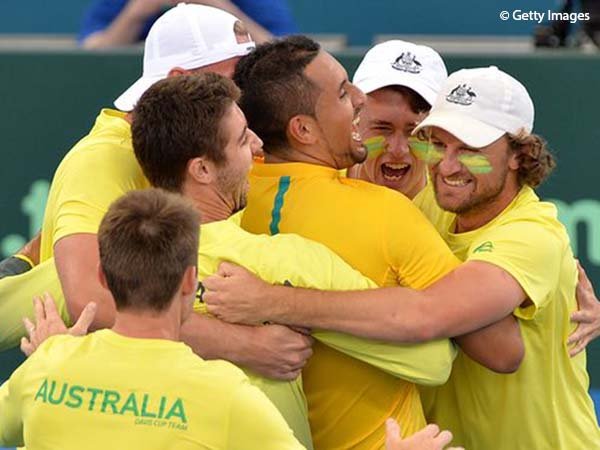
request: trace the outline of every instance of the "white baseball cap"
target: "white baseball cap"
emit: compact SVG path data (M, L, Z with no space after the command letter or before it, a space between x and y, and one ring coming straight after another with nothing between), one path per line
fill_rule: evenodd
M253 41L238 43L233 25L240 20L236 17L217 8L196 4L180 3L166 12L155 22L150 30L145 42L143 66L143 75L114 101L115 106L121 111L131 111L143 93L156 82L167 77L170 70L175 67L186 69L194 69L248 54L256 46Z
M451 74L446 81L429 114L415 129L413 134L426 127L436 126L443 129L471 147L480 148L489 145L506 133L517 134L523 131L531 133L534 121L534 108L533 103L525 87L516 79L494 66L483 68L463 69Z
M415 91L420 95L432 106L448 74L444 63L441 57L436 51L429 47L400 40L390 40L377 45L368 51L355 72L353 79L353 83L367 94L383 87L397 85L407 87Z

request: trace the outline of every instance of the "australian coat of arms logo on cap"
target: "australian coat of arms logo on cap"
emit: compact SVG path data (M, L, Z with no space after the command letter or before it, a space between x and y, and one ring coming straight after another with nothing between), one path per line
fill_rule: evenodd
M467 84L460 84L453 89L446 97L447 101L461 105L468 106L472 104L474 100L477 95L473 91Z
M392 67L397 70L410 73L416 74L420 73L422 69L422 65L411 52L404 52L399 55L392 64Z

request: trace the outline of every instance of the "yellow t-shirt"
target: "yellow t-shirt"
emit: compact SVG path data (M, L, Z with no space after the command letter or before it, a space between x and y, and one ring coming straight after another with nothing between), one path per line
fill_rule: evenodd
M125 113L108 109L102 109L91 132L79 141L64 158L54 175L47 202L42 229L40 260L44 261L53 255L53 246L60 238L77 233L96 233L102 218L112 202L127 192L136 189L149 188L149 184L144 176L133 152L130 125L124 119Z
M256 164L251 172L248 204L242 220L242 227L253 233L296 233L324 244L380 286L402 285L420 289L428 286L456 267L459 263L430 224L406 197L387 188L343 177L335 169L302 163ZM309 405L309 416L316 448L325 449L359 448L364 449L383 448L385 420L393 416L401 422L404 435L412 434L425 424L418 392L414 384L393 376L318 343L314 346L314 354L304 372L304 386Z
M510 205L491 222L475 231L454 234L454 215L434 211L437 207L429 202L430 217L439 219L436 225L456 255L463 261L485 261L501 267L517 280L533 304L513 311L518 318L525 347L525 357L517 372L509 375L497 374L480 366L460 351L447 384L439 388L423 389L425 404L433 403L433 408L428 414L428 420L438 423L443 428L450 428L456 437L453 443L469 449L522 450L570 450L600 448L600 435L592 401L588 394L589 383L585 351L573 358L569 357L566 339L574 327L568 317L576 308L575 292L577 273L567 234L557 218L556 209L552 204L540 201L531 188L524 187Z
M102 330L81 338L62 335L49 338L0 388L0 445L26 445L28 450L59 449L65 450L78 449L98 450L123 448L148 450L169 448L184 449L217 449L262 450L301 449L292 432L276 409L260 391L249 383L247 378L236 366L224 361L205 361L192 353L191 349L182 343L158 339L136 339L122 336L110 330Z
M239 227L241 213L227 220L202 225L198 263L198 271L200 279L215 272L220 262L225 260L244 265L264 279L274 283L283 283L287 281L297 286L325 289L347 290L374 287L374 283L363 276L322 245L294 235L279 235L274 237L250 234ZM448 378L455 351L450 341L442 340L419 345L392 345L330 332L316 331L313 335L327 345L378 368L390 374L422 384L430 385L441 384ZM23 302L24 295L30 297L49 289L56 299L59 311L64 320L68 319L64 299L51 258L25 274L0 280L0 311L13 312L13 306L17 304L19 313L13 316L13 322L18 329L10 333L14 347L23 334L21 317L33 315L31 302ZM278 408L300 441L308 448L312 447L306 411L306 401L303 393L301 379L290 382L269 380L247 371L252 383L262 389ZM198 303L197 309L204 310Z
M263 279L275 284L289 284L300 287L335 290L355 290L375 287L374 283L359 273L323 245L292 234L281 234L274 236L250 234L239 227L240 213L227 220L201 225L198 271L201 279L215 272L220 261L229 261L246 267ZM420 345L393 345L361 339L347 335L317 330L314 334L324 349L334 348L350 357L376 367L394 376L425 384L441 384L448 378L455 352L453 345L447 339ZM306 416L306 402L302 389L302 382L300 378L292 382L281 382L254 376L247 371L253 383L263 390L283 414L301 442L306 443L306 436L302 431L310 433ZM197 310L206 311L202 303L196 305Z

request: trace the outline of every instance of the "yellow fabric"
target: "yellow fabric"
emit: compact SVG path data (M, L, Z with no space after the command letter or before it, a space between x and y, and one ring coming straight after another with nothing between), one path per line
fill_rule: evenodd
M454 444L470 449L512 450L516 449L563 450L600 448L600 435L592 401L588 394L589 383L585 352L573 358L569 358L566 340L574 328L569 319L570 313L576 309L575 291L577 273L567 234L557 219L555 206L539 200L532 189L524 187L510 205L490 223L474 231L454 235L454 217L450 214L431 214L443 219L436 224L452 249L459 258L466 261L485 261L503 268L517 280L534 305L526 308L517 308L513 314L518 317L526 350L524 361L516 373L508 375L496 374L475 363L459 351L449 382L441 388L424 389L424 403L434 403L428 419L452 430L455 436Z
M263 278L276 283L289 282L298 286L326 289L363 289L375 286L372 282L350 267L324 246L294 235L279 235L275 237L249 234L238 226L242 215L238 214L228 220L202 225L199 259L199 279L215 272L220 261L229 260L248 267ZM355 338L347 335L316 331L315 337L330 346L355 358L375 366L392 375L429 385L442 383L448 378L455 351L447 339L416 346L397 346ZM0 329L1 344L5 348L15 346L24 332L20 318L33 315L31 302L23 300L48 290L54 296L63 320L69 320L52 257L25 274L0 280L0 317L10 318L7 322L14 326ZM312 447L306 412L306 404L300 379L290 383L268 380L248 371L252 383L262 389L278 408L301 442L308 448Z
M132 149L130 125L124 119L125 113L108 109L102 110L89 134L80 140L63 159L54 176L48 198L42 229L40 260L44 261L53 255L53 246L60 238L77 233L96 233L101 220L111 203L130 190L148 188L149 184L141 170Z
M70 319L66 307L59 279L55 267L53 257L34 267L28 271L21 274L0 279L0 316L1 320L0 333L0 351L18 346L22 336L27 335L21 318L28 317L34 321L32 300L34 296L40 296L45 292L49 292L57 301L57 308L64 322L69 323Z
M239 214L228 220L202 225L198 265L199 278L214 273L221 261L229 261L246 267L263 279L276 284L288 283L294 286L323 289L347 290L373 288L375 284L353 269L340 258L324 246L292 234L281 234L273 237L248 233L239 227ZM313 335L320 341L319 345L325 349L324 344L393 375L427 384L441 384L447 379L455 353L452 344L447 339L417 346L396 346L325 331L317 331ZM263 390L283 414L301 442L306 443L306 436L297 430L310 431L306 417L306 402L302 389L302 382L300 378L293 383L279 382L258 377L247 371L253 383ZM196 303L196 310L204 312L205 308L202 303Z
M22 365L0 389L0 445L26 445L28 450L59 449L65 450L139 449L206 449L273 450L304 448L295 440L291 431L275 408L261 392L249 383L247 378L238 368L224 361L203 361L182 343L164 340L126 338L107 329L82 337L56 336L49 339Z
M429 285L453 269L459 263L432 227L407 198L394 191L358 180L347 179L331 168L300 163L255 165L251 173L249 200L241 225L251 233L292 232L325 244L348 263L381 286L404 285L419 289ZM383 448L384 422L390 416L400 421L404 435L412 434L425 424L418 392L414 384L391 376L383 371L317 343L313 356L304 372L304 385L309 404L309 414L316 449Z

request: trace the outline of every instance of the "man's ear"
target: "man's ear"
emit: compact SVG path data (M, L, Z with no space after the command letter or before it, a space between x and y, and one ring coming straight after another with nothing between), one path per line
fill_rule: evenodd
M189 295L196 292L198 286L197 271L196 266L189 266L184 273L181 286L181 291L183 295Z
M297 115L292 117L288 123L287 130L288 137L290 141L293 140L303 145L313 145L318 141L320 129L315 118L308 115Z
M508 163L510 169L516 171L518 170L520 166L519 157L517 153L518 152L512 151L511 152Z
M183 75L186 75L192 73L192 71L179 67L175 67L171 69L170 69L167 76L168 77Z
M212 162L200 157L196 157L188 161L186 168L186 176L192 180L197 183L206 185L212 183L216 178L216 167Z

